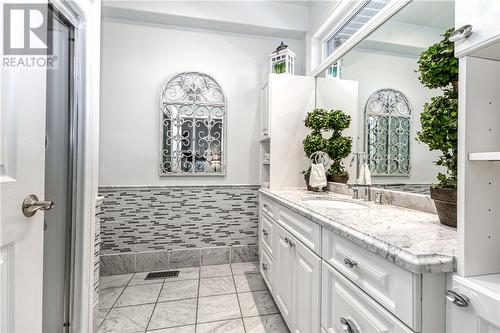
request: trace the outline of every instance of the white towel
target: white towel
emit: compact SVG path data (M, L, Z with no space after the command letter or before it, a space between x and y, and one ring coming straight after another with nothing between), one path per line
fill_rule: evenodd
M372 183L371 174L369 166L367 163L364 163L363 170L364 168L364 177L365 185L371 185Z
M365 171L364 164L361 164L359 168L359 174L357 179L356 180L356 184L362 185L365 184Z
M314 164L314 162L311 166L311 171L310 175L309 184L312 187L322 188L326 186L327 186L327 182L325 170L323 164Z

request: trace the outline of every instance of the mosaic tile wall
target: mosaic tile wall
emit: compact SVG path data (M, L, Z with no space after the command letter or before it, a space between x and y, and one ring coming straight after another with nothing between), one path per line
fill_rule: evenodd
M100 221L102 213L101 206L102 201L103 197L98 197L96 201L95 225L94 242L94 281L93 285L94 289L94 307L95 309L99 302L99 287L100 265L100 225L101 225Z
M101 206L101 254L111 254L214 247L257 246L258 212L258 186L194 186L166 187L101 187L98 194L104 197Z

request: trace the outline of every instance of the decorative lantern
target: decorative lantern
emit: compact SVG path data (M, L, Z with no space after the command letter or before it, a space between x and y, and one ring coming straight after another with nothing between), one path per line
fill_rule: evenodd
M295 68L294 64L295 60L295 54L289 49L287 45L282 42L270 56L270 72L273 73L279 74L283 73L294 74L294 70Z

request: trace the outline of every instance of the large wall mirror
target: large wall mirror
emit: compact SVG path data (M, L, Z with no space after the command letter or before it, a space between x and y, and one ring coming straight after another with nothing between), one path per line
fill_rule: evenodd
M161 140L160 149L160 176L216 176L225 175L225 135L226 103L224 94L218 83L209 75L198 72L183 72L172 77L162 88L160 98L160 136Z
M441 95L441 90L425 88L418 79L417 64L420 53L442 39L441 35L448 29L454 26L454 1L433 1L412 1L344 55L335 61L335 71L327 70L320 76L326 78L333 72L337 77L330 80L354 81L358 83L357 120L357 129L358 137L354 139L353 152L365 152L372 176L372 182L381 186L408 189L426 193L430 184L435 183L437 173L443 170L434 164L440 153L436 151L430 151L427 145L418 141L416 137L421 128L420 117L424 104L434 96ZM326 95L327 91L317 91L317 95ZM355 175L350 175L350 182L355 182ZM439 13L434 16L428 13Z

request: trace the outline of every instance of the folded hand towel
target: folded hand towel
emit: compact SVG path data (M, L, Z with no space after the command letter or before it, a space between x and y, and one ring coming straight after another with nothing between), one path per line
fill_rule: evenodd
M360 184L361 185L365 184L365 171L364 164L361 164L359 168L359 174L357 179L356 180L356 184Z
M327 186L327 182L325 170L323 164L314 164L314 162L311 166L311 172L309 181L309 185L312 187L317 187L321 189L322 188L326 186Z
M363 166L364 172L364 180L366 185L370 185L372 184L371 175L370 169L368 164L366 163L364 163L364 168Z

